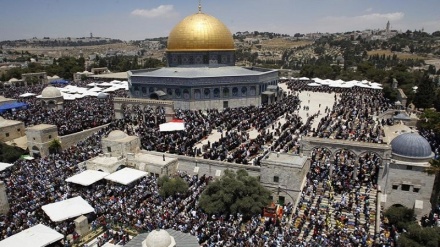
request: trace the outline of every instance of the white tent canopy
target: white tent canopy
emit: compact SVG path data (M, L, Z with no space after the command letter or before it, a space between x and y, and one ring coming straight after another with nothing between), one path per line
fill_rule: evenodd
M101 82L103 83L98 84L98 86L107 87L109 87L113 85L112 83L105 82Z
M32 93L26 93L19 95L19 97L24 98L34 96L36 96L36 94Z
M159 125L160 131L161 132L178 131L185 130L185 125L183 121L172 121L167 123L161 124Z
M306 85L310 86L321 86L321 84L315 83L310 83Z
M86 201L82 197L78 196L73 198L49 204L42 206L43 211L48 215L53 222L57 222L76 217L81 215L90 213L94 212L94 208Z
M110 174L106 172L97 171L93 170L85 170L83 172L70 177L64 181L82 185L84 186L88 186L102 179L108 175Z
M8 163L4 163L0 162L0 172L14 165L15 164Z
M125 185L127 185L147 175L147 172L142 171L130 168L124 168L111 174L105 177L105 179L115 182Z
M0 247L22 247L26 246L39 247L43 247L56 242L64 238L64 236L56 231L42 224L39 224L24 230L5 239L0 242Z
M94 87L90 89L87 91L95 92L99 92L103 90L103 88L98 87Z

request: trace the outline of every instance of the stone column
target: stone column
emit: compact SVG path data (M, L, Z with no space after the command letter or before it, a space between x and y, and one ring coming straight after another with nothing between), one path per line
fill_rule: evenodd
M168 122L172 120L175 116L175 113L173 107L170 105L166 105L165 107L164 105L165 111L165 115L167 123Z
M379 185L377 189L376 212L375 232L376 234L380 233L380 229L381 221L380 217L381 213L381 207L382 195L381 188Z
M88 218L82 215L80 216L74 220L75 228L75 230L78 234L82 236L86 235L89 231Z
M359 166L359 162L355 161L357 162L354 162L353 176L352 179L355 180L356 180Z
M9 211L9 205L7 196L6 191L6 186L3 181L0 181L0 214L4 214L4 215L8 213Z

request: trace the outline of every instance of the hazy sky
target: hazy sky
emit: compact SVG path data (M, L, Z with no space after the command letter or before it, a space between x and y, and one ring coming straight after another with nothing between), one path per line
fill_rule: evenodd
M215 16L227 25L233 33L240 31L267 31L291 34L315 32L341 32L357 30L385 28L386 22L390 20L391 28L404 31L424 28L429 33L440 29L440 0L435 0L202 0L203 12ZM197 12L198 0L2 0L0 6L0 40L25 39L35 37L80 37L89 36L90 32L95 36L115 38L126 40L136 40L163 36L167 36L174 25L187 16Z

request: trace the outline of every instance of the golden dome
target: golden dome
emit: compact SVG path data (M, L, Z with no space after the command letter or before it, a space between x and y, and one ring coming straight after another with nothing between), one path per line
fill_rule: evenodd
M212 16L200 12L189 16L184 19L173 28L168 38L167 50L172 52L187 51L231 51L235 50L234 42L230 30L219 20Z

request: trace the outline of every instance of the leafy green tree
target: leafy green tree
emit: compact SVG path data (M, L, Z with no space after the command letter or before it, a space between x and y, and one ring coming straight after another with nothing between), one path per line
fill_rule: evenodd
M389 222L391 225L395 225L400 230L415 222L415 218L413 209L410 209L403 206L392 206L384 212L384 216L388 218Z
M183 194L187 193L188 189L188 185L187 182L180 177L174 177L170 178L167 176L163 176L159 179L158 183L160 190L159 189L159 194L163 197L164 197L174 196L178 194Z
M433 208L434 209L438 204L440 193L440 160L436 160L434 159L429 162L430 163L430 167L426 168L425 170L429 175L433 175L435 176L434 185L433 191L431 199L431 204Z
M403 233L399 236L398 242L399 246L404 247L436 247L440 246L440 228L438 227L430 228L432 227L422 227L414 223L408 226L407 231Z
M56 139L52 140L49 144L49 153L54 154L54 153L58 153L60 152L62 148L61 143L58 139Z
M417 92L415 95L414 100L414 104L415 104L417 108L431 108L433 105L436 95L436 86L434 82L429 78L427 74L425 74L421 80L421 81L418 86Z
M11 163L12 163L19 159L21 155L27 154L26 153L26 151L18 147L12 146L2 143L0 143L0 162Z
M435 132L436 134L440 134L440 112L430 109L426 109L420 117L420 119L417 123L417 127L420 129L423 129L431 131L431 130Z
M224 176L208 185L208 186L202 194L198 204L207 214L234 214L239 213L243 214L244 218L249 218L257 214L261 213L262 209L270 203L270 192L260 184L257 178L251 176L244 170L239 170L236 173L227 169Z

